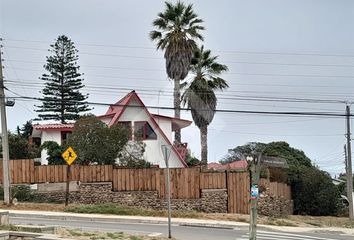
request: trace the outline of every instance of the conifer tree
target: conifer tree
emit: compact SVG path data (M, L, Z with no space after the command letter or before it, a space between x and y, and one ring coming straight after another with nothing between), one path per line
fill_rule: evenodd
M62 123L66 123L67 120L74 120L78 119L81 113L90 110L85 100L88 98L88 94L84 95L80 91L84 86L82 82L83 80L82 75L79 71L79 67L77 63L78 57L78 51L75 47L73 42L65 35L60 35L54 43L49 51L53 54L47 57L47 62L44 66L44 70L48 71L39 78L45 82L45 86L42 91L43 97L41 106L37 106L36 105L39 119L44 120L56 120Z

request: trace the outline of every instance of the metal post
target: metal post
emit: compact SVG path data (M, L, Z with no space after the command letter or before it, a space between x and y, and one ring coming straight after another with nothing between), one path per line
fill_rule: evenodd
M166 161L167 177L167 184L168 200L168 238L171 238L171 204L170 187L170 172L168 160Z
M346 116L347 132L346 137L347 135L347 169L348 167L347 180L348 191L347 195L349 204L349 217L352 221L354 219L353 200L353 181L352 166L351 147L351 139L350 120L350 107L348 104L346 107Z
M69 187L71 176L71 166L69 163L67 166L67 178L66 187L66 191L65 206L68 206L69 200Z
M2 137L3 159L3 177L4 199L4 204L8 205L11 203L10 188L10 178L9 171L10 173L9 164L9 155L8 134L7 126L6 113L5 97L4 88L4 83L3 78L2 67L1 46L0 49L0 105L1 123ZM2 39L0 37L0 43Z
M257 224L257 208L258 196L254 197L251 197L250 204L250 218L249 235L249 239L252 240L256 240ZM252 161L250 169L250 191L252 188L252 186L256 186L258 188L259 181L260 175L260 167L262 155L261 153ZM257 160L256 161L256 162L253 161Z
M170 153L171 151L170 146L164 145L162 145L162 150L166 166L167 175L166 186L167 194L168 212L168 238L172 238L171 231L171 199L170 182L170 178L169 159Z

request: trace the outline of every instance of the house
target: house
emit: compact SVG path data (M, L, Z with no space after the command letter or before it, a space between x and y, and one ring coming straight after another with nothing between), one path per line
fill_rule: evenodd
M165 163L161 148L162 145L166 145L171 147L171 153L169 159L170 168L175 168L188 167L184 160L187 148L187 144L182 144L176 145L172 144L172 132L189 126L192 122L187 120L161 115L151 113L144 104L136 92L132 91L116 103L109 106L105 114L98 116L98 118L109 126L117 124L121 124L131 129L131 138L133 141L137 133L146 145L144 156L145 160L162 168L166 168ZM41 142L48 141L54 141L60 144L73 130L73 124L45 124L43 125L37 124L33 126L32 137L37 137L41 138ZM45 149L41 155L41 163L46 164L47 155Z
M238 161L234 161L230 163L222 164L213 162L208 164L207 167L208 169L217 171L218 170L247 170L248 164L246 160L240 160Z
M73 122L69 124L34 124L33 127L32 132L31 139L40 139L40 142L43 143L47 141L52 141L56 142L60 145L67 139L68 135L72 132L74 126ZM42 165L46 165L48 163L47 158L48 157L47 150L42 150L41 152L41 156L40 161Z

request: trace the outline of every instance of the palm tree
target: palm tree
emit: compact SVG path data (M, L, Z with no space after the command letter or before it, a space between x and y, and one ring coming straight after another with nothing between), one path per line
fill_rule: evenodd
M192 117L200 131L201 143L201 163L206 166L207 162L207 157L208 153L207 144L207 140L208 126L212 121L214 117L217 103L217 98L214 90L221 90L228 88L228 84L223 78L219 77L220 74L228 70L227 66L216 62L218 56L212 56L210 50L204 50L204 45L200 48L196 49L191 64L191 72L194 76L188 87L183 94L183 105L187 105L191 109Z
M157 49L165 50L164 57L166 61L166 72L169 78L174 80L174 101L175 117L180 119L180 113L181 95L180 90L181 86L180 83L188 74L190 67L191 60L193 56L194 47L196 46L195 40L203 40L203 36L199 32L205 28L199 24L203 22L193 11L193 4L186 5L179 0L175 5L169 2L165 2L165 11L158 13L158 18L153 21L153 25L157 29L150 32L150 36L151 40L156 42L157 46ZM175 132L175 142L180 143L181 141L181 137L180 130Z

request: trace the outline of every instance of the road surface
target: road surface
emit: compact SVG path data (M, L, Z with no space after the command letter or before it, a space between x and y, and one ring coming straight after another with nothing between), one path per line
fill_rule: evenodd
M99 231L120 232L149 235L153 236L166 235L167 231L167 224L157 224L127 223L103 221L77 220L62 220L37 217L12 217L10 217L10 224L40 225L56 226L79 229L91 231L97 230ZM180 240L248 240L248 229L244 227L231 229L200 227L173 225L172 228L172 236ZM257 239L262 240L342 240L352 240L354 237L338 233L337 234L329 233L303 233L299 232L295 233L285 232L281 232L270 230L260 229L257 233Z

